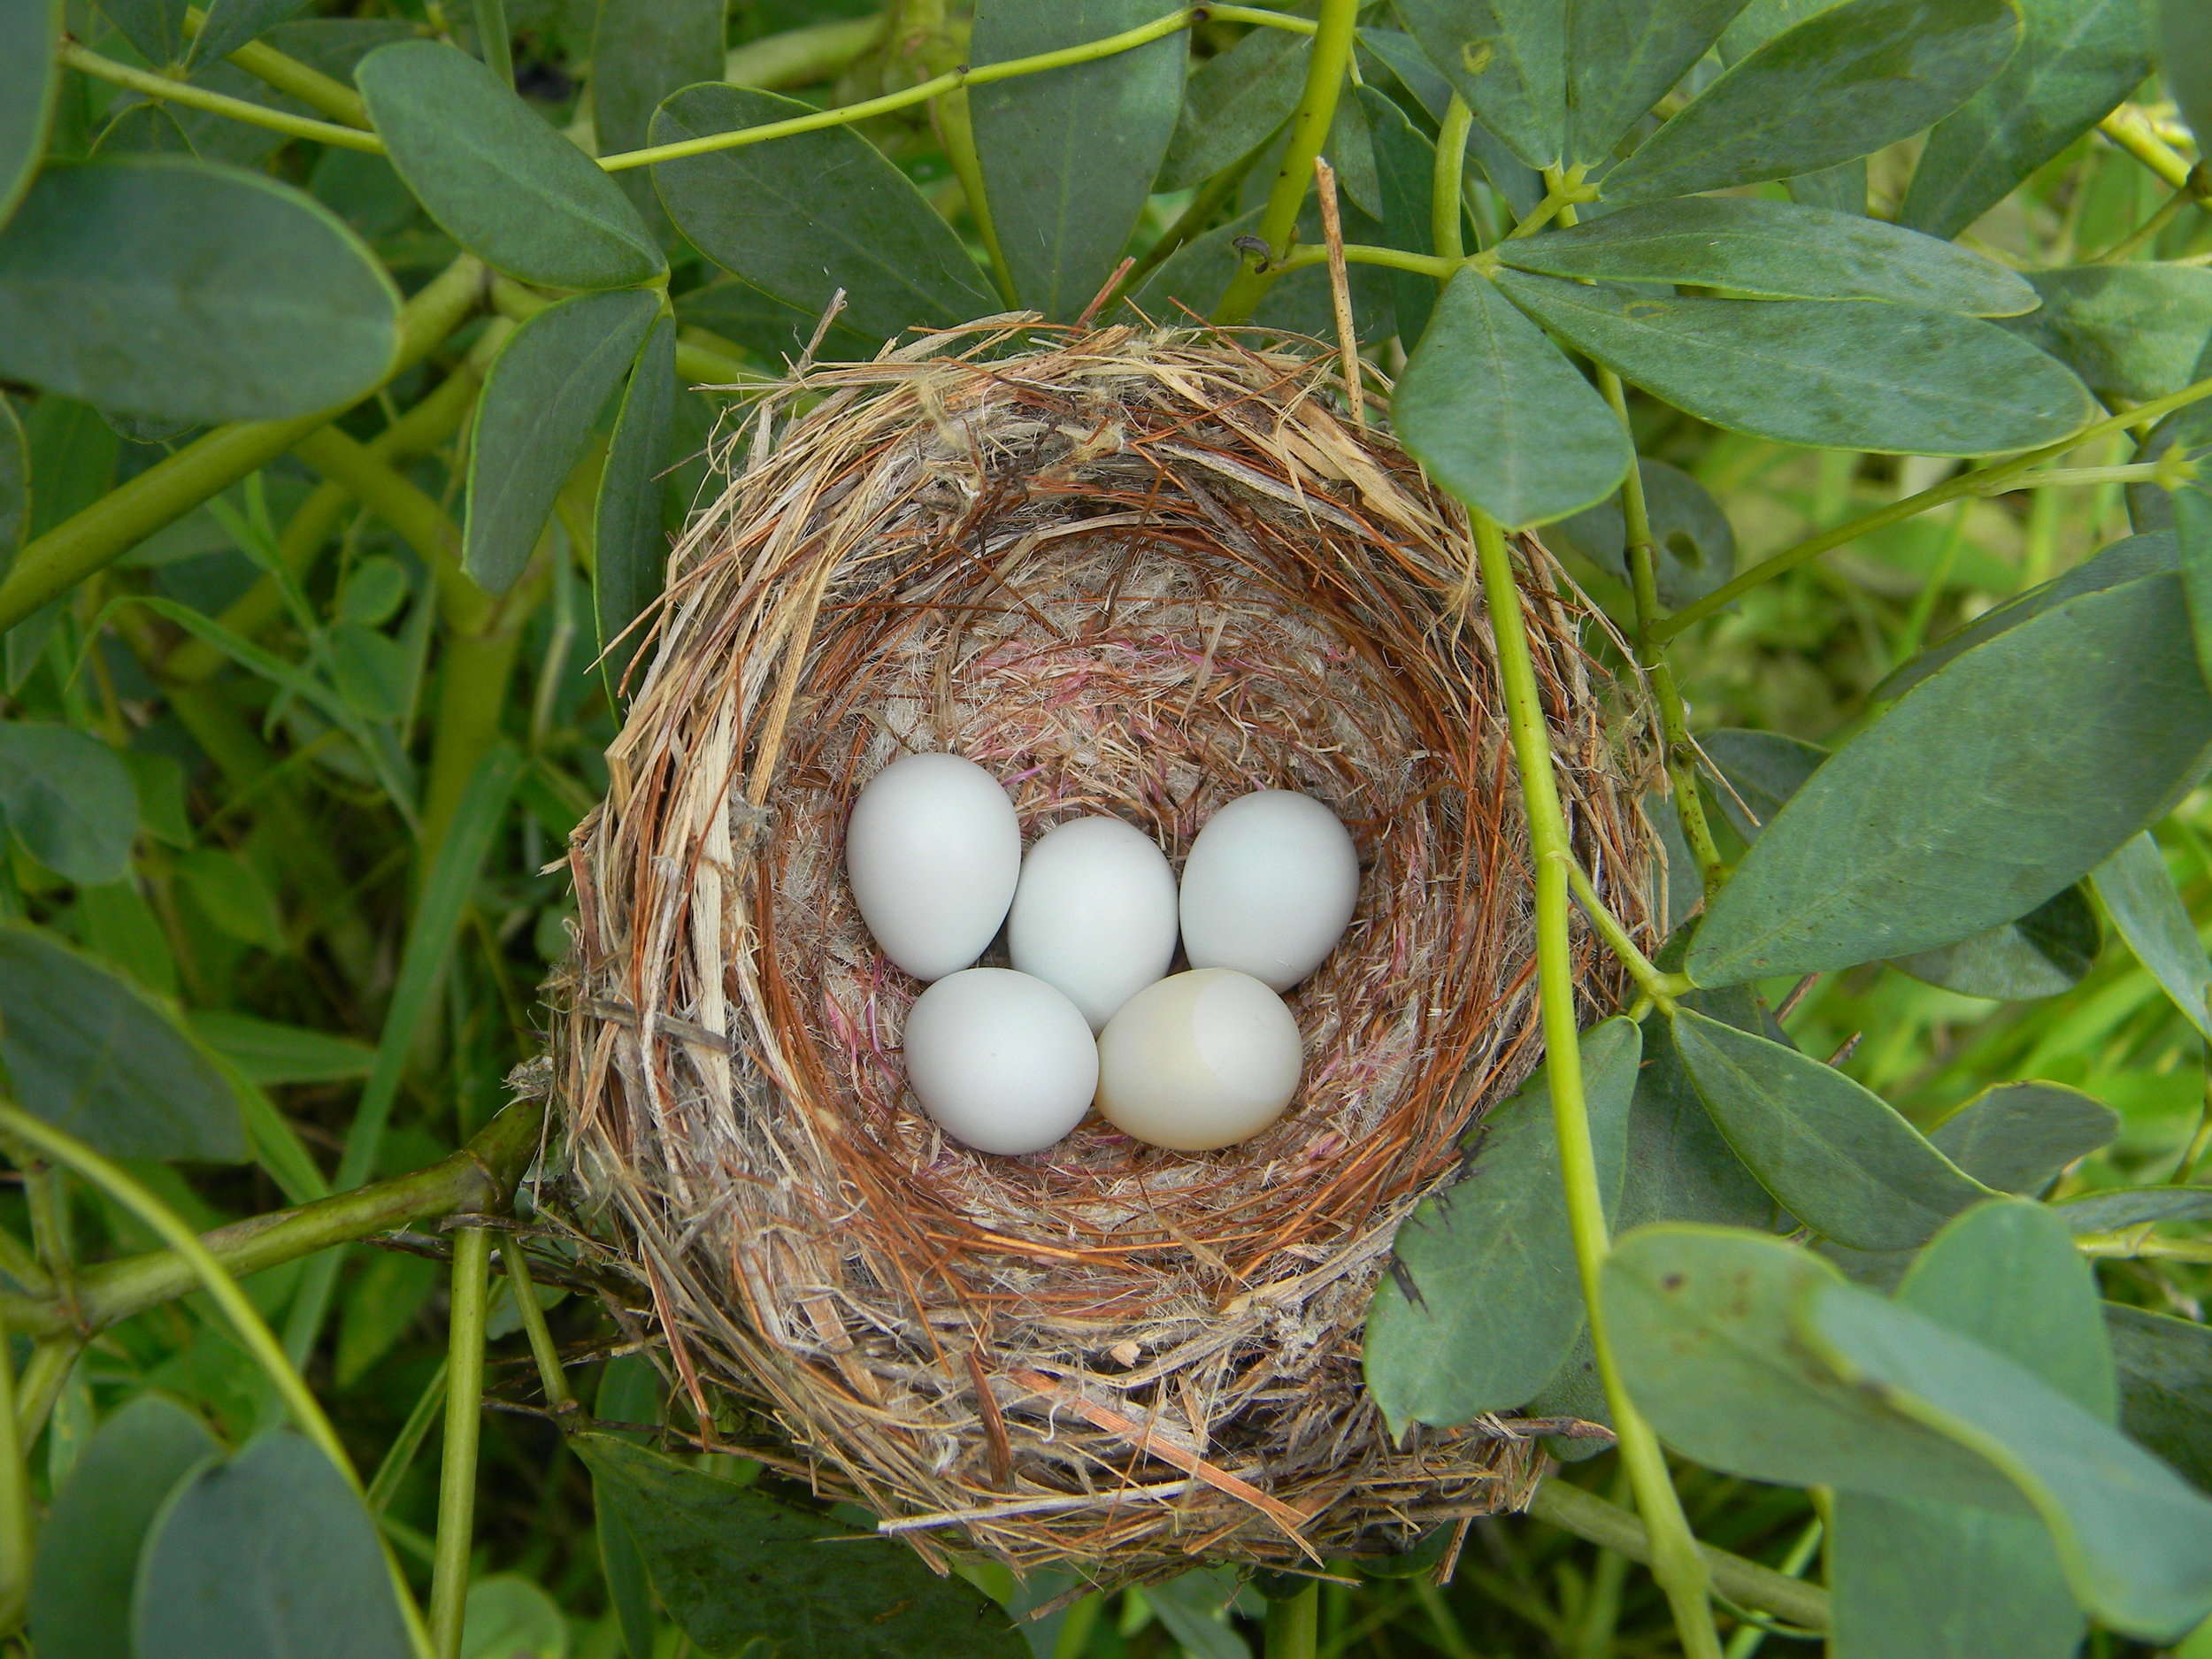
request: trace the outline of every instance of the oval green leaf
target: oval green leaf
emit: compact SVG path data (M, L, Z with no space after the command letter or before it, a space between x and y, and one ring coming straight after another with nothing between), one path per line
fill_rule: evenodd
M64 0L32 0L10 5L0 16L0 227L4 225L27 188L42 155L59 80L58 49L63 28Z
M1435 150L1394 101L1372 86L1363 86L1356 94L1366 111L1381 201L1384 244L1407 251L1425 254L1433 252L1432 180ZM1440 288L1435 280L1423 273L1385 267L1400 336L1409 350L1417 347L1434 308Z
M1966 995L2001 1001L2034 999L2059 995L2079 983L2095 964L2103 943L2103 929L2084 885L2077 882L2020 918L1954 943L1889 959L1889 965L1927 983Z
M209 0L203 23L190 47L189 62L208 65L258 38L269 29L304 9L307 0Z
M2212 270L2171 264L2131 263L2073 266L2034 273L2028 278L2043 301L2041 308L2007 325L2070 367L2100 396L2137 402L2164 396L2193 383L2193 367L2212 342Z
M1633 455L1615 412L1555 347L1479 273L1466 267L1446 286L1418 347L1398 380L1392 407L1399 440L1446 489L1511 529L1542 524L1588 506L1617 487Z
M1571 0L1566 54L1571 157L1586 165L1609 162L1616 146L1646 112L1709 50L1743 6L1744 0Z
M972 119L993 223L1018 299L1056 322L1072 319L1098 294L1124 252L1178 123L1184 87L1187 32L1180 30L1143 46L1081 65L978 85L968 93ZM978 66L1079 45L1148 23L1172 8L1163 0L979 0L970 43L970 62Z
M1992 1193L1953 1164L1884 1101L1842 1072L1791 1048L1685 1009L1675 1014L1674 1039L1702 1101L1735 1152L1779 1203L1821 1235L1857 1250L1890 1251L1913 1248L1926 1241L1946 1220Z
M148 1531L172 1493L195 1469L219 1455L221 1448L199 1417L164 1396L144 1394L115 1411L86 1444L39 1534L28 1612L29 1627L42 1659L113 1659L129 1653L132 1598L140 1551Z
M598 155L611 156L647 147L656 110L681 88L724 78L726 0L603 0L591 41L590 72L591 115ZM618 187L662 241L668 241L669 226L648 169L627 168L612 174Z
M2062 365L2001 327L1978 319L1873 302L1747 301L1651 296L1502 269L1497 285L1540 322L1626 379L1685 411L1720 426L1793 443L1891 453L1970 456L2008 452L2058 442L2086 424L2096 411L2084 387Z
M142 156L47 166L0 237L0 374L132 414L201 422L287 419L353 402L382 381L397 350L397 292L364 243L313 199L273 180L171 157Z
M1540 1069L1522 1090L1486 1116L1470 1174L1459 1184L1427 1200L1401 1226L1393 1245L1397 1266L1378 1284L1363 1342L1366 1386L1395 1438L1412 1422L1446 1427L1525 1403L1557 1371L1584 1325L1584 1309L1562 1183L1549 1089ZM1625 1162L1626 1118L1640 1060L1640 1034L1633 1022L1616 1016L1584 1033L1581 1043L1590 1133L1608 1211L1617 1211Z
M2118 1187L2086 1194L2055 1206L2053 1212L2074 1234L2085 1235L2167 1222L2195 1220L2212 1215L2212 1186L2146 1186Z
M1647 518L1656 549L1655 573L1660 598L1669 608L1679 608L1720 586L1735 573L1734 533L1720 504L1694 478L1663 462L1645 458L1639 461ZM1543 539L1551 546L1573 550L1624 581L1630 580L1625 555L1625 516L1617 495L1548 526Z
M0 818L39 862L73 882L89 886L119 880L127 873L138 820L137 794L128 769L110 746L67 726L0 721Z
M2162 74L2199 142L2200 152L2212 131L2212 19L2191 0L2164 0L2161 8L2159 47Z
M530 318L503 346L486 379L470 452L464 566L478 583L492 593L503 593L519 578L550 514L556 496L583 450L603 406L633 364L659 309L658 297L648 291L632 291L574 296Z
M133 1620L135 1659L288 1659L310 1652L323 1659L414 1659L375 1525L360 1500L323 1452L295 1432L281 1429L261 1439L231 1459L205 1468L177 1491L157 1522L140 1562Z
M710 1653L735 1653L758 1637L770 1638L795 1659L1026 1659L1028 1646L991 1600L958 1577L940 1578L897 1540L856 1537L849 1525L821 1514L806 1512L612 1436L588 1432L568 1441L595 1476L595 1489L635 1539L664 1606L695 1642Z
M619 708L624 674L643 641L622 637L661 591L669 549L662 521L662 474L667 465L675 381L675 328L672 319L657 320L637 359L614 426L595 510L593 585L600 651L608 655L601 664L611 702Z
M2212 1327L2132 1307L2107 1302L2102 1309L2119 1373L2122 1425L2129 1436L2170 1463L2201 1489L2212 1490Z
M1827 749L1779 733L1736 728L1722 728L1699 734L1698 746L1718 775L1722 787L1716 792L1724 817L1748 844L1829 755Z
M585 289L615 288L652 281L668 268L661 250L613 180L525 104L485 65L454 46L416 39L383 46L360 61L354 76L395 167L440 227L488 264L513 277L553 287Z
M24 1109L113 1156L237 1163L249 1156L237 1100L214 1064L157 1005L107 968L43 933L20 924L0 925L0 1053L16 1100Z
M566 1659L570 1650L570 1625L559 1605L534 1582L516 1573L503 1573L475 1580L468 1588L457 1659Z
M1529 167L1540 169L1563 161L1568 142L1566 9L1555 0L1396 0L1395 12L1432 63L1489 130Z
M1901 224L1941 237L1954 237L2098 122L2145 80L2150 69L2145 0L2020 0L2024 26L2020 46L1996 77L1933 127L1923 150L1897 219Z
M1778 34L1727 71L1604 180L1606 200L1627 205L1816 172L1868 154L1929 127L1962 104L2001 70L2018 42L2022 23L2011 0L1844 0Z
M2093 872L2092 882L2108 915L2142 964L2157 979L2173 1002L2207 1040L2212 1042L2212 1011L2208 1011L2208 985L2212 985L2212 965L2187 909L2152 834L2147 831L2129 841Z
M1259 27L1226 51L1210 58L1189 76L1177 126L1161 165L1155 188L1167 192L1194 187L1240 160L1270 137L1291 115L1302 90L1311 45L1310 37L1286 30Z
M752 285L817 319L841 288L847 301L839 322L873 341L887 338L906 328L955 324L996 309L972 261L952 230L900 171L857 134L841 127L658 165L653 170L655 185L676 225L705 255ZM652 118L651 142L659 144L806 114L810 107L771 93L720 85L699 85L674 93Z
M2017 1486L2048 1528L2076 1596L2095 1617L2116 1630L2154 1641L2173 1640L2212 1612L2212 1501L2191 1490L2172 1471L2072 1399L2008 1356L1904 1308L1847 1285L1815 1286L1795 1310L1794 1332L1846 1383L1880 1395L1892 1409L1985 1458Z
M2022 914L2082 877L2168 810L2200 775L2212 744L2212 699L2198 671L2178 576L2160 573L2073 597L1969 649L1919 684L1822 766L1768 826L1717 896L1687 956L1687 972L1701 985L1732 984L1770 974L1801 973L1908 954L1965 937Z
M2023 1516L2031 1507L1985 1459L1885 1407L1875 1394L1840 1382L1795 1336L1793 1309L1815 1291L1843 1287L1836 1270L1809 1253L1770 1237L1734 1230L1677 1224L1642 1227L1618 1240L1602 1269L1601 1305L1630 1394L1659 1434L1686 1455L1715 1470L1764 1480L1964 1503Z
M1975 316L2007 316L2034 310L2039 299L2028 280L1977 253L1863 216L1770 201L1733 197L1695 197L1631 208L1568 228L1503 242L1495 251L1509 266L1558 277L1694 284L1759 298L1875 299Z
M1930 1132L1930 1141L1966 1172L1994 1189L2029 1197L2037 1196L2066 1166L2111 1142L2119 1133L2122 1119L2110 1107L2078 1090L2041 1081L1996 1085L1973 1098Z

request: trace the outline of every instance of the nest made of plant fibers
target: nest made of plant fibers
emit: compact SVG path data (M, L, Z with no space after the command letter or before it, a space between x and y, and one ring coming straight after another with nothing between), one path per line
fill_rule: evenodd
M936 1564L964 1550L1119 1584L1225 1559L1290 1566L1397 1548L1435 1522L1524 1505L1542 1464L1531 1434L1496 1418L1393 1444L1362 1386L1360 1332L1397 1224L1424 1195L1456 1177L1470 1128L1539 1058L1530 861L1496 662L1465 518L1386 437L1353 424L1318 344L1195 330L1051 330L1013 317L928 337L863 364L801 365L759 400L719 453L729 482L678 545L600 807L572 838L578 944L556 987L555 1091L565 1118L572 1214L635 1292L705 1437L865 1506ZM1303 1087L1284 1118L1248 1142L1197 1156L1145 1147L1093 1118L1044 1153L987 1156L948 1140L904 1089L899 1032L919 987L874 949L842 877L843 828L855 795L894 757L941 749L973 758L1012 792L1026 837L1080 814L1115 814L1154 836L1178 865L1210 812L1248 790L1289 787L1325 801L1354 832L1363 867L1356 918L1320 972L1288 995L1306 1042ZM1659 936L1641 794L1655 777L1641 692L1601 672L1578 636L1598 620L1532 540L1514 553L1576 850L1604 900L1647 945ZM1575 964L1586 1020L1616 1007L1622 986L1609 956L1578 933Z

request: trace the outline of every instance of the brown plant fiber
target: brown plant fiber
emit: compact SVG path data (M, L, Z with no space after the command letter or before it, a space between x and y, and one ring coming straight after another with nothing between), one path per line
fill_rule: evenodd
M639 660L608 799L572 839L580 942L558 987L554 1064L579 1207L660 1325L704 1433L865 1505L928 1557L979 1550L1022 1569L1062 1561L1114 1583L1226 1558L1309 1567L1324 1555L1398 1548L1418 1525L1524 1504L1543 1461L1533 1440L1496 1418L1392 1445L1360 1382L1360 1329L1400 1218L1456 1171L1469 1126L1540 1055L1526 835L1465 517L1388 441L1339 420L1326 354L1197 330L1043 330L1000 318L853 365L803 365L763 398L728 446L729 484L684 538ZM944 749L977 760L1012 791L1026 837L1082 813L1114 813L1156 836L1177 866L1212 810L1260 787L1310 792L1347 821L1363 858L1358 914L1331 959L1288 998L1306 1038L1305 1082L1286 1117L1244 1145L1198 1156L1145 1148L1091 1118L1059 1146L1023 1158L978 1155L945 1138L904 1092L898 1033L918 987L875 951L843 880L843 823L857 789L901 752ZM1640 793L1651 774L1640 701L1604 676L1578 642L1592 615L1532 540L1515 549L1578 853L1608 903L1647 945L1656 934ZM1577 934L1585 1019L1613 1009L1621 986L1609 956Z

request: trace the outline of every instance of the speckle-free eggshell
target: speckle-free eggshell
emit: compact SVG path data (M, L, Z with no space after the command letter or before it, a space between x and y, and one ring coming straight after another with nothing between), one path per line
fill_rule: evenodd
M1210 1150L1247 1140L1277 1120L1296 1092L1302 1065L1302 1035L1288 1009L1272 990L1248 974L1218 968L1189 971L1156 982L1127 1000L1099 1037L1098 1110L1117 1128L1150 1144L1186 1151Z
M1131 995L1165 975L1173 957L1178 931L1177 886L1166 857L1150 837L1118 818L1095 816L1073 819L1051 829L1025 852L1008 925L1008 942L1014 968L1045 979L1070 997L1097 1032Z
M929 1115L958 1141L982 1151L1012 1156L1041 1150L1064 1137L1085 1117L1096 1089L1098 1049L1081 1012L1065 996L1039 979L1004 969L978 968L952 974L932 984L911 1006L903 1028L903 1052L910 1085Z
M1312 973L1341 938L1356 906L1359 883L1358 855L1348 831L1329 808L1308 795L1268 789L1240 796L1216 811L1202 826L1187 858L1180 886L1180 927L1184 948L1192 967L1228 967L1253 976L1280 993Z
M919 979L934 980L970 965L983 953L1004 920L1018 881L1021 858L1020 827L1011 802L996 779L972 761L946 752L903 757L877 774L862 791L847 826L846 862L850 887L870 933L887 957Z

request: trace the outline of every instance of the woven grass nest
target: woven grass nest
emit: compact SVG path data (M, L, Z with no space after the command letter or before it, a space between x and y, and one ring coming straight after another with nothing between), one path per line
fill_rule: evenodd
M1397 1224L1425 1194L1456 1178L1469 1127L1539 1060L1530 867L1497 672L1464 516L1384 436L1355 426L1317 343L1191 329L1042 330L1017 317L928 337L863 364L802 365L753 405L721 454L728 482L678 546L611 761L611 796L572 838L579 943L557 985L553 1064L578 1214L657 1326L705 1436L868 1508L939 1567L962 1553L1126 1583L1224 1560L1286 1566L1402 1548L1422 1527L1524 1504L1542 1469L1537 1443L1496 1418L1393 1444L1361 1386L1360 1330ZM1355 833L1363 875L1353 927L1318 973L1288 996L1305 1037L1306 1079L1289 1112L1252 1141L1205 1156L1148 1148L1093 1118L1048 1152L1010 1159L947 1141L904 1092L899 1031L918 987L873 948L842 877L843 823L857 790L901 753L941 749L974 758L1010 787L1027 838L1082 813L1114 813L1156 836L1177 865L1211 810L1252 788L1291 787L1326 801ZM1594 615L1526 537L1515 555L1578 853L1614 911L1651 942L1650 833L1637 804L1651 774L1641 700L1604 675L1578 641ZM1617 972L1591 937L1577 939L1585 1019L1617 1006Z

